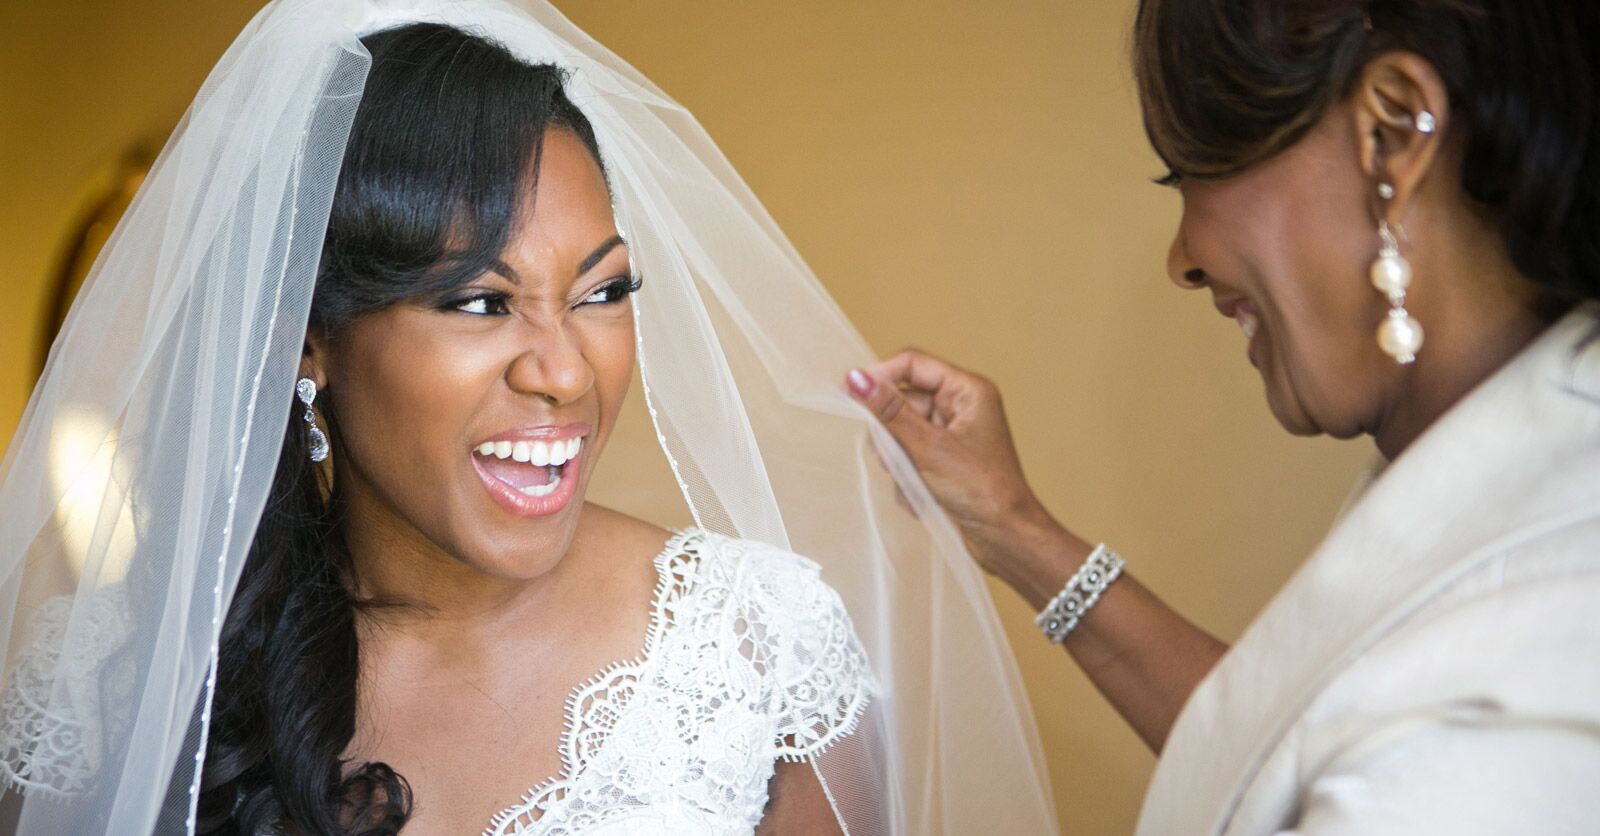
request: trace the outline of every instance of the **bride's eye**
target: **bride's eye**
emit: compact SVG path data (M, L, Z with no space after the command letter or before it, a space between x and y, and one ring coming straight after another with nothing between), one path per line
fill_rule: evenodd
M449 301L442 305L443 309L483 316L498 315L508 313L507 298L503 293L479 293L474 295Z
M605 305L620 302L633 293L637 292L642 286L642 277L629 277L614 280L602 286L583 299L580 305L598 304Z

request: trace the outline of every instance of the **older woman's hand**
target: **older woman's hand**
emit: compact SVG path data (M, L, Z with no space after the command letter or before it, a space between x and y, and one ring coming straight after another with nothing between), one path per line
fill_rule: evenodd
M1009 585L1035 608L1041 607L1062 588L1092 548L1056 522L1026 483L996 386L986 378L919 351L906 350L865 369L852 370L846 377L851 393L877 416L908 453L932 493L960 529L970 551L983 568ZM1180 708L1227 647L1180 617L1125 572L1064 644L1094 683L1153 749L1159 751Z
M1023 549L1022 540L1047 528L1063 533L1028 486L1013 442L998 389L990 380L918 350L904 350L866 369L851 370L846 380L853 395L874 413L905 450L935 498L957 524L975 558L986 571L1006 576Z

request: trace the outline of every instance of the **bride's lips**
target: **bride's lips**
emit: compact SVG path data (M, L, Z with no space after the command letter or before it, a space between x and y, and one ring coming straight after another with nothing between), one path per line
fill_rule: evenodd
M545 425L516 428L482 440L473 445L470 455L475 472L491 498L506 511L520 517L543 517L559 512L569 504L576 493L581 460L591 427L587 424L575 423L562 426Z

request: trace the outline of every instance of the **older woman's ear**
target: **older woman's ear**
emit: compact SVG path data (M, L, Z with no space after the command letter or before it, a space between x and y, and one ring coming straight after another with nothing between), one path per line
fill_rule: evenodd
M1426 60L1409 52L1391 52L1372 59L1359 74L1349 99L1362 170L1378 184L1387 184L1392 190L1385 199L1384 220L1396 223L1437 159L1451 115L1447 89L1437 70Z

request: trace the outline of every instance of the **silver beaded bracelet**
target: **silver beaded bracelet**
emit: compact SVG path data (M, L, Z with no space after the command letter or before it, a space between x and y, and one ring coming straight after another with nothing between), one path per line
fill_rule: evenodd
M1050 601L1036 617L1035 622L1052 642L1059 644L1074 630L1086 612L1093 607L1107 587L1120 576L1124 566L1124 560L1102 543L1096 547L1058 595Z

